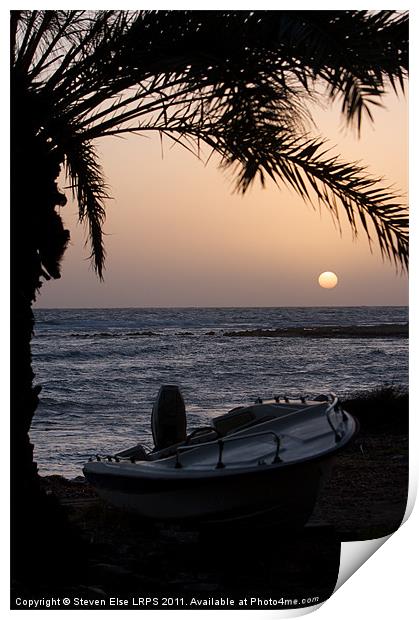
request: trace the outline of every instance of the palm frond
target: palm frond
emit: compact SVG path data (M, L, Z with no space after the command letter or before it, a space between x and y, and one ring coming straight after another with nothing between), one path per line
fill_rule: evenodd
M404 269L408 269L408 212L398 193L383 185L383 180L370 175L366 167L356 163L348 163L330 152L323 140L310 138L306 136L296 137L283 131L279 134L271 136L269 146L266 135L264 141L248 141L248 148L239 152L236 145L234 155L224 158L223 165L229 167L236 166L236 188L244 193L255 179L258 172L262 169L276 182L281 182L290 186L305 200L314 205L324 204L338 223L342 209L346 216L354 234L357 235L359 222L367 235L370 245L372 241L369 224L375 232L382 255L398 264ZM276 154L272 157L274 149Z
M105 258L105 252L102 229L105 216L105 203L110 198L104 181L102 169L98 162L98 157L92 144L81 141L76 141L67 149L66 160L66 171L71 183L70 187L79 207L79 217L81 222L87 222L89 230L88 238L91 244L91 258L100 279L103 279L103 270Z
M333 99L338 98L342 99L342 112L350 123L354 123L359 131L362 118L365 114L371 118L371 105L378 105L385 88L386 80L396 91L398 83L402 88L408 69L408 14L391 11L283 11L280 20L280 40L287 46L293 48L293 52L299 61L296 73L305 85L320 77L328 86L329 95Z

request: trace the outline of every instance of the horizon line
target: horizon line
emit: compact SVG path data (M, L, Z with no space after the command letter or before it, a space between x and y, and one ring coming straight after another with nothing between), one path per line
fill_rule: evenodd
M409 304L353 304L349 305L345 304L337 304L333 305L266 305L260 306L242 305L234 306L230 305L224 306L217 305L211 306L206 305L168 306L153 305L147 306L64 306L60 307L54 306L41 306L33 307L33 310L109 310L160 309L164 310L175 309L179 309L183 310L190 309L262 309L289 308L379 308L408 308Z

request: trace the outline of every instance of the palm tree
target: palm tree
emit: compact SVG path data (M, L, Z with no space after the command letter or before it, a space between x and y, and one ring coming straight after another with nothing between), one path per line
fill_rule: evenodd
M328 208L336 219L345 214L355 234L363 229L372 245L377 243L382 255L405 270L408 258L407 213L399 197L358 163L347 163L331 152L325 140L315 135L309 106L320 99L341 102L343 117L360 132L363 117L372 119L374 107L388 90L402 91L407 74L408 18L406 12L328 11L12 11L11 18L11 89L12 317L12 489L15 512L15 542L20 549L20 568L36 531L47 532L45 511L34 512L29 530L23 506L42 505L38 476L28 435L41 387L33 385L30 344L34 321L31 307L43 280L60 277L60 261L70 238L56 209L67 202L56 182L62 166L79 207L80 221L86 222L94 269L102 279L105 256L102 231L108 194L94 142L106 136L154 132L202 157L203 144L218 157L220 166L232 169L239 191L244 193L257 178L263 186L267 178L292 187L303 199Z

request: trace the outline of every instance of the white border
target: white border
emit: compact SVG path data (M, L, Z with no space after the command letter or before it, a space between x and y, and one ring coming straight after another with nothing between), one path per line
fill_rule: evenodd
M413 617L416 606L415 595L417 588L417 558L414 551L418 549L418 510L416 506L407 522L390 538L379 552L371 557L316 613L316 617L324 619L352 620L354 615L377 616L382 620L398 617L407 620ZM417 338L416 319L418 308L415 281L417 262L416 241L416 214L412 213L412 246L413 279L411 275L411 297L410 301L411 315L411 388L415 385L413 373L417 373L417 355L416 350ZM11 8L33 8L33 3L22 3L16 7L10 6L0 12L1 22L1 68L7 67L4 76L8 75L7 63L8 13ZM290 617L301 614L300 610L294 610L298 614L274 610L270 611L229 612L217 611L217 618L231 617L244 618L256 618ZM411 488L414 493L417 485L418 465L415 449L417 436L417 424L414 418L419 414L412 412L410 437L411 451L410 471L412 483ZM3 210L0 245L0 259L3 266L8 264L9 251L7 210ZM154 1L150 9L205 9L209 6L202 2L186 3ZM210 9L255 9L255 2L234 2L222 3L212 2ZM9 313L3 302L1 310L1 324L6 331L2 334L3 354L8 356L8 335ZM2 571L2 588L1 609L8 610L8 569ZM3 203L8 204L6 156L2 152ZM0 387L3 395L8 391L7 359L2 359L2 382ZM417 172L413 144L410 150L410 163L412 186ZM161 618L168 612L142 612L141 618ZM411 102L416 102L415 67L410 89ZM91 611L91 615L115 617L119 615L113 611ZM3 119L6 119L6 135L8 135L8 103L2 100ZM416 31L416 9L410 9L411 31ZM170 612L173 618L183 618L196 612L181 611ZM312 4L293 1L292 8L297 9L312 8ZM336 3L321 2L321 7L316 3L316 9L336 9ZM8 268L3 269L2 288L8 291ZM415 135L416 120L412 113L416 108L414 103L409 107L412 111L411 135ZM258 9L277 8L277 3L267 2L257 5ZM60 8L58 2L43 1L42 8ZM114 2L101 1L98 8L114 8ZM365 9L365 3L351 2L350 9ZM405 3L392 2L392 9L407 9ZM213 617L215 611L199 612L199 616ZM368 9L382 9L382 4L370 3ZM68 611L65 618L71 618L76 612ZM64 8L73 8L71 2L66 2ZM417 53L412 49L411 58L417 58ZM123 612L137 616L137 612ZM3 531L8 529L3 520ZM2 432L3 437L8 437L8 433ZM345 543L353 546L359 543ZM359 556L359 547L355 554ZM75 8L80 8L76 3Z

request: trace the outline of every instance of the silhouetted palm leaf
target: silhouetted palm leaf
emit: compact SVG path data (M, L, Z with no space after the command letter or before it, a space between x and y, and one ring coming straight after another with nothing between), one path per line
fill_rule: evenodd
M98 158L92 145L85 141L74 141L66 155L67 174L71 181L71 187L73 195L79 206L79 216L81 221L87 220L89 228L89 236L92 246L91 258L93 258L97 267L99 277L102 277L102 272L105 256L102 227L105 217L105 204L110 197L107 192L101 168L98 163Z

